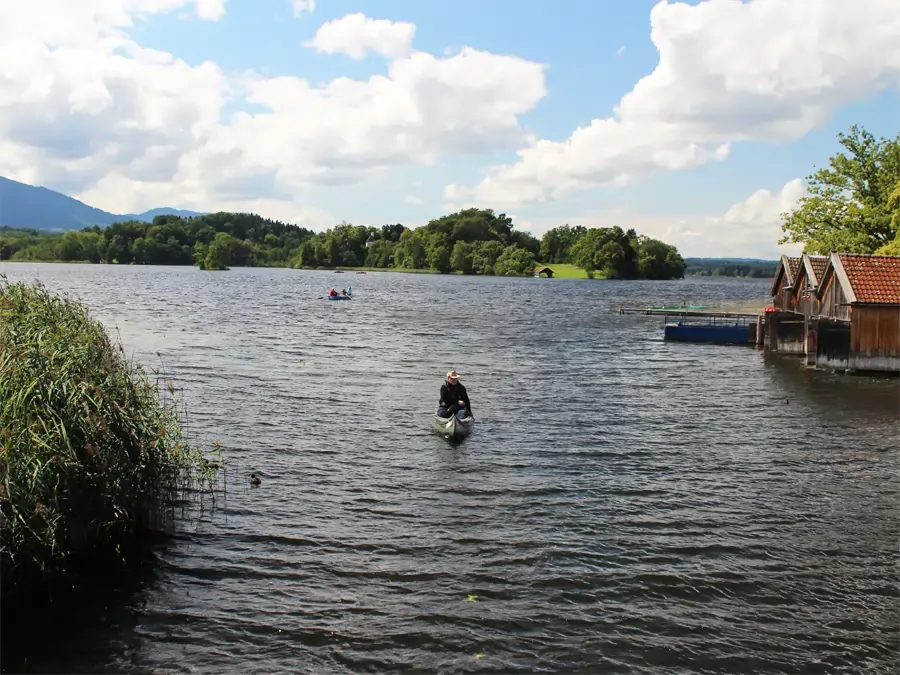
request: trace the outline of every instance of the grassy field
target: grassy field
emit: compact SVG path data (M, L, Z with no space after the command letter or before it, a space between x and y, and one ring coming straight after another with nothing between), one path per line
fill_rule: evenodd
M584 279L588 278L584 269L570 264L552 264L547 266L554 271L554 278Z

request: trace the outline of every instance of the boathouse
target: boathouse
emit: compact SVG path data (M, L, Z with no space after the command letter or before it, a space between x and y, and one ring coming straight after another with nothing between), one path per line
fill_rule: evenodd
M798 297L795 291L795 282L801 270L801 258L782 255L770 292L773 304L773 311L767 312L765 317L767 346L769 350L786 354L803 355L805 350L805 342L806 322L803 314L798 311L797 301Z
M776 311L793 311L796 303L793 291L794 282L801 266L801 258L782 255L773 282L770 294L773 298L773 303Z
M800 266L795 278L791 293L794 300L794 311L802 315L804 320L803 339L803 354L806 358L807 365L815 365L815 328L810 326L811 320L818 316L818 306L816 292L829 260L829 256L811 256L805 253L800 258Z
M809 324L808 349L815 357L816 367L854 371L875 371L900 373L900 256L887 256L832 253L822 274L816 293L817 315Z
M552 269L546 266L537 267L534 271L534 277L540 277L544 275L548 278L552 278L554 273Z

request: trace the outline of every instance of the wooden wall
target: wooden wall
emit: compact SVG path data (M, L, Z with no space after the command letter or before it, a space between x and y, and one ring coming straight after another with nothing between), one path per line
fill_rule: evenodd
M859 305L853 308L852 313L850 342L851 356L851 368L857 370L875 370L900 371L900 306Z
M850 309L843 291L834 274L830 274L824 282L824 286L821 295L821 302L818 308L818 315L838 320L850 321Z

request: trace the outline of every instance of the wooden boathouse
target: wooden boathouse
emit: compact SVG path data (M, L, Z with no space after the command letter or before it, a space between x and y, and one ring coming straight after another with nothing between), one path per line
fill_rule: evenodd
M773 303L776 311L793 311L796 302L793 288L796 277L801 267L801 258L782 255L773 282L770 294L773 298Z
M777 279L772 288L773 307L766 317L766 347L773 352L803 356L807 365L834 370L900 373L900 256L887 256L834 253L827 257L803 255L797 268L790 289L784 289L784 282ZM779 269L779 277L786 278L786 269Z
M892 256L833 253L827 256L782 257L771 288L772 304L763 314L745 314L715 311L699 311L685 307L618 307L618 314L664 315L664 338L668 340L762 346L768 351L802 357L807 365L828 370L900 374L900 256Z
M554 273L552 269L546 266L537 267L534 271L534 277L546 276L546 278L553 278Z

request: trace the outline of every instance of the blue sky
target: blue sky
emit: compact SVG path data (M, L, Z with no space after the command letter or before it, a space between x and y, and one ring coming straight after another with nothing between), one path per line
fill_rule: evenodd
M192 108L136 116L134 137L108 139L117 161L101 168L97 156L69 165L51 159L65 153L25 149L0 166L0 174L52 186L82 180L76 196L106 210L135 210L163 205L210 210L242 205L212 188L214 171L227 171L229 184L272 174L281 194L247 201L246 208L320 228L345 220L368 224L396 222L420 225L452 208L469 205L490 206L515 215L517 224L538 234L563 222L631 226L677 244L685 255L776 255L777 212L798 197L796 182L838 149L836 134L856 123L879 135L896 136L900 117L896 48L887 42L872 64L874 45L850 35L836 55L834 25L875 23L892 10L889 0L859 0L854 11L823 0L801 24L786 0L712 0L713 12L701 2L677 3L642 0L568 0L562 3L460 0L451 4L406 0L317 0L314 11L294 14L289 0L227 0L219 20L204 18L190 0L143 0L152 11L124 32L139 50L154 49L184 60L199 80L203 62L216 63L230 98L210 114L197 92L206 84L192 84L174 68L135 71L135 78L159 77L168 83L140 96L150 110L149 98L183 85ZM507 121L464 115L446 125L485 129L481 140L509 133L511 139L477 152L477 138L467 140L463 151L423 130L413 150L396 159L390 140L354 155L351 179L336 169L324 146L308 150L302 144L340 145L344 136L333 123L320 136L305 104L280 109L279 128L266 120L267 105L246 102L240 78L299 78L321 88L339 77L364 82L388 73L396 58L373 53L358 61L343 53L324 53L309 46L323 26L353 14L416 25L411 49L449 60L462 46L543 65L544 96L517 105L513 130ZM574 149L562 146L578 127L612 115L620 100L648 75L653 84L637 94L629 116L639 122ZM108 58L112 74L88 85L72 82L73 92L104 90L106 124L119 125L130 106L116 100L127 65L92 47L93 59ZM727 158L674 167L664 160L647 161L655 146L636 148L643 125L649 138L660 138L661 152L680 153L729 143ZM479 98L465 83L479 75L460 66L454 82L424 78L439 107ZM759 125L746 131L723 116L742 117L741 97L777 79L773 96L760 102ZM146 180L129 162L146 150L150 159L166 154L168 165L182 167L166 181ZM100 36L117 27L87 0L83 8L67 5L66 12L92 16ZM206 130L172 141L172 124L209 114ZM254 133L278 138L283 128L285 156L261 156ZM528 137L555 142L548 155L521 161L516 151L530 144ZM817 89L799 86L786 75L791 70L828 75L828 82ZM497 83L522 79L523 91L534 74L497 62ZM785 133L779 124L792 115L778 107L814 110L815 123L791 121ZM493 166L518 165L492 187L481 183ZM260 116L239 139L235 115L242 111ZM628 166L629 183L610 186L618 162ZM683 105L684 127L671 127L666 111ZM597 158L627 134L632 138L606 160ZM332 97L320 118L341 113L340 102ZM763 189L753 208L728 211ZM673 70L656 72L663 49ZM290 170L313 154L302 178ZM59 113L57 125L76 111L70 94L70 109ZM227 162L210 148L233 148ZM501 98L485 103L487 113L505 104ZM747 5L766 5L766 13L749 14ZM657 24L657 45L651 37L651 11ZM432 162L422 158L435 146L441 150ZM830 72L837 54L845 65ZM291 135L304 127L311 130L302 138ZM717 83L720 76L739 83L724 85ZM167 112L176 121L156 120ZM73 35L71 49L83 48ZM46 45L60 39L40 36Z

